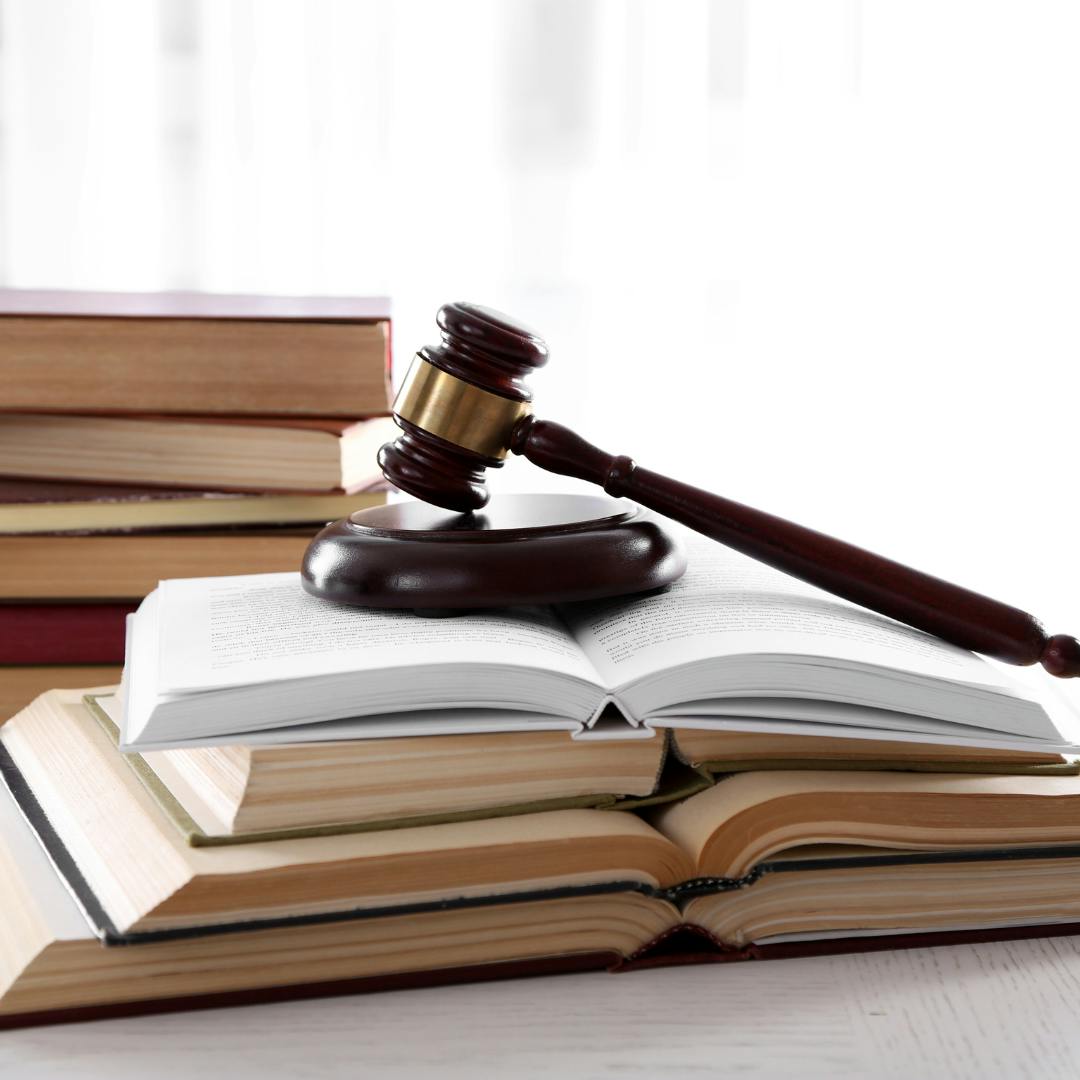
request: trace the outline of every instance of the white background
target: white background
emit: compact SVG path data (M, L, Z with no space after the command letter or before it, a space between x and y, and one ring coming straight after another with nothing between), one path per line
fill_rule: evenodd
M394 296L398 361L433 337L435 308L455 297L482 301L526 319L549 338L554 359L536 383L539 411L655 468L804 522L1033 610L1055 631L1080 632L1077 538L1080 234L1080 6L1065 2L790 0L356 0L0 0L0 282L8 285L320 293L388 293ZM495 486L551 488L561 484L516 460Z
M1053 630L1079 633L1077 424L1080 346L1080 5L1042 0L469 0L0 0L0 281L3 285L393 295L399 358L432 338L434 310L447 299L472 298L520 315L549 337L554 360L537 384L540 411L654 467L834 533L1037 611ZM728 1066L751 1075L1075 1076L1077 966L1074 945L1046 942L593 978L459 988L6 1034L0 1052L5 1077L225 1076L372 1075L676 1075ZM520 460L505 469L499 486L549 488L557 484Z

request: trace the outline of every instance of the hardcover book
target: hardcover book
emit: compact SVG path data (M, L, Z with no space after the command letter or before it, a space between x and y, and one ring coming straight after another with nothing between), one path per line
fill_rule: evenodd
M43 665L122 664L126 618L135 609L132 603L98 603L80 604L59 602L51 604L0 604L0 665Z
M550 608L521 608L428 621L410 613L333 605L305 594L296 573L163 581L130 619L121 729L124 749L140 750L259 740L282 742L503 731L563 730L582 738L645 738L667 729L830 736L1047 753L1070 752L1074 745L1062 719L1034 692L983 659L778 573L715 543L691 541L690 570L664 594Z
M126 417L32 414L0 414L0 476L148 487L263 492L330 492L363 490L383 481L375 459L379 447L396 436L397 429L389 417L360 420L280 419L275 421L240 417ZM0 504L9 500L0 486Z
M152 413L361 417L386 413L389 403L390 326L388 300L378 299L257 297L188 293L125 294L0 290L0 384L5 387L0 410L28 412Z
M1080 914L1080 778L800 770L740 773L677 803L640 813L571 809L421 827L192 848L74 694L47 707L37 702L0 730L0 766L9 794L0 794L0 1022L8 1026L98 1015L513 974L712 959L731 960L973 937L1075 931ZM59 721L67 733L46 762L37 748Z
M0 478L0 537L45 534L143 533L183 530L318 525L385 502L385 494L381 489L349 494L243 494L235 492L182 490L148 487ZM70 544L57 550L72 550Z
M1078 764L1057 754L813 735L799 736L668 728L651 739L573 739L565 732L548 730L406 736L283 744L277 739L126 754L122 756L191 845L202 846L274 838L406 827L575 807L633 810L670 803L708 788L736 771L812 769L1046 775L1076 775ZM57 745L76 746L81 742L58 695L46 695L37 708L52 711L53 721L39 726L34 752L47 763ZM90 692L83 705L118 745L121 703L116 693Z

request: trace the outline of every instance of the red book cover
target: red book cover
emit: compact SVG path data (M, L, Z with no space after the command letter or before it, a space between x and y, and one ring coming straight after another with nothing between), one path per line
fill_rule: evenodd
M81 604L58 603L54 604L0 604L0 665L72 664L118 664L124 661L125 617L136 609L136 604L124 603Z

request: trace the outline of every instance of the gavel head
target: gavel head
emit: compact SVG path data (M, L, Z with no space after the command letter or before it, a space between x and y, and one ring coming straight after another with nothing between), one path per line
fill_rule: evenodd
M547 346L535 332L502 314L476 304L457 302L442 306L436 318L443 336L441 345L423 347L417 353L396 398L392 413L403 434L380 449L377 460L387 481L421 500L456 511L471 511L483 507L489 498L484 477L485 469L502 466L516 425L531 412L532 394L524 380L532 370L547 363Z

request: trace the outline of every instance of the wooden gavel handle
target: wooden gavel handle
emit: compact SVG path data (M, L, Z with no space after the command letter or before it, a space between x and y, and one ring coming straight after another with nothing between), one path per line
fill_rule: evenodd
M624 496L751 557L834 594L970 650L1014 664L1027 665L1040 662L1049 673L1061 677L1080 676L1080 643L1069 635L1048 636L1038 621L1027 613L818 532L639 467L629 457L609 455L561 425L527 416L514 429L511 449L543 469L596 483L614 497Z

